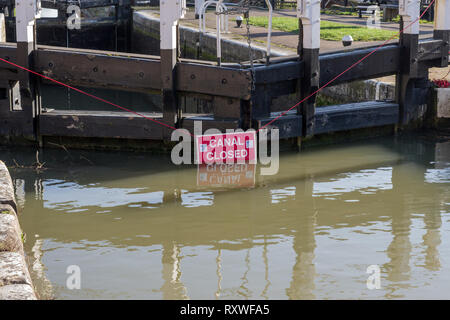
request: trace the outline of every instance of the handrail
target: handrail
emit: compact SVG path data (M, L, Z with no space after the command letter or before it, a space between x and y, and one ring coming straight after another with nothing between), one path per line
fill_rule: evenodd
M205 2L204 2L200 10L199 23L199 29L202 33L206 31L206 23L205 14L207 7L213 4L217 4L217 0L210 0ZM222 28L227 34L228 32L228 19L224 20L223 19L225 18L221 17L222 21ZM221 8L222 6L222 11L220 12L227 12L227 7L222 3Z
M271 50L271 42L272 26L273 8L272 4L271 4L270 0L265 0L266 3L268 7L269 11L268 31L267 42L267 54L266 63L268 66L270 62Z
M221 64L221 37L220 30L221 24L220 26L221 20L221 16L220 14L222 10L223 10L221 6L223 5L223 0L218 0L216 6L216 29L217 37L216 35L217 47L217 59L219 67Z

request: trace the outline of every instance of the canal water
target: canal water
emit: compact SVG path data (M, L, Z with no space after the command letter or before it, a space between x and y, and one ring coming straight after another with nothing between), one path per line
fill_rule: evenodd
M36 160L36 150L1 148L1 157L10 167L20 208L20 222L26 236L25 248L34 283L41 298L54 299L311 299L450 298L450 143L448 138L418 134L369 140L362 142L314 148L298 153L284 153L281 157L279 174L271 176L261 176L259 167L246 166L198 168L194 166L174 167L168 157L134 153L79 151L67 149L43 150L37 156L46 169L38 172L30 167ZM80 270L81 289L69 289L73 283L73 265ZM379 289L368 289L367 280L377 276L377 269L380 276Z

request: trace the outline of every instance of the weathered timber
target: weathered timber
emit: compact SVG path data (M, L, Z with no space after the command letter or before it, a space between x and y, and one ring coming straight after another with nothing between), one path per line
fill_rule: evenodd
M319 53L320 49L320 40L316 39L320 36L320 12L317 7L320 4L316 1L308 13L302 12L298 19L299 27L297 52L299 57L299 62L303 62L303 66L302 70L298 70L299 74L299 81L297 81L297 89L296 95L301 103L297 105L296 112L302 116L302 137L312 137L314 130L314 118L316 101L317 95L313 94L319 89L320 67Z
M252 98L251 103L252 106L251 109L252 118L255 119L255 118L268 117L270 116L270 112L272 97L275 96L280 95L280 91L275 90L277 89L281 89L281 93L287 89L289 90L289 93L295 92L295 88L292 92L292 88L289 84L280 86L280 83L275 83L271 85L267 84L259 84L255 86L255 91Z
M295 80L304 75L304 65L303 61L288 61L282 63L272 64L268 66L263 66L255 67L255 82L258 86L258 84L270 84L285 81Z
M304 101L297 107L298 113L302 115L303 125L303 132L302 136L307 137L312 137L314 130L314 124L315 104L317 95L311 95L319 89L319 78L320 72L319 53L319 49L313 49L301 48L302 61L304 62L305 68L304 75L299 82L299 86L298 90L300 101Z
M250 99L251 93L251 73L249 70L245 70L196 64L184 63L182 62L177 64L176 70L177 90L182 91L187 91L235 98L239 98L247 100Z
M184 114L183 118L182 118L180 123L180 127L188 130L189 132L194 133L194 128L195 122L201 122L202 134L209 129L217 129L222 132L225 132L226 129L237 129L241 128L240 121L239 119L216 119L211 115L200 115L198 114L194 115Z
M426 83L422 79L427 79L428 75L428 69L419 63L419 34L401 34L400 41L400 48L401 62L396 79L396 100L400 107L399 122L402 125L407 125L413 121L419 119L421 115L420 109L422 102L414 98L422 96L427 96L428 90Z
M113 53L95 50L78 50L45 46L39 46L35 54L35 70L49 77L67 84L103 88L112 87L124 90L131 90L145 92L152 89L157 90L162 88L160 77L154 76L160 74L161 66L159 57L122 53ZM176 67L177 90L190 92L249 99L250 95L250 71L232 68L221 68L200 63L192 64L181 62Z
M18 70L18 77L20 84L20 102L12 115L25 120L21 124L20 130L23 137L32 141L36 138L35 116L39 114L40 111L39 100L36 89L36 79L28 72L24 70ZM33 64L33 60L32 57L34 49L34 42L17 42L17 64L26 68L31 69Z
M399 66L399 48L395 45L390 45L382 48L372 54L367 58L357 65L343 74L342 73L354 64L373 51L373 48L366 48L347 52L326 54L320 56L320 87L335 79L333 85L351 81L368 79L391 75L397 73ZM339 75L342 75L338 78L335 78Z
M17 56L17 47L16 43L1 43L0 46L0 58L7 60L7 61L16 62ZM2 61L0 61L0 68L13 68L9 65Z
M6 69L0 69L0 79L9 81L13 80L17 81L18 79L18 73L16 69L9 69L4 68Z
M46 112L39 116L39 120L40 134L44 136L92 137L107 138L149 139L159 140L163 138L163 131L164 127L160 124L146 118L162 121L162 113L140 113L147 118L127 112L77 111L73 110L67 111L61 111Z
M400 53L400 48L398 43L392 43L379 49L368 57L364 62L350 70L338 80L332 83L337 84L357 80L363 80L388 75L396 74L400 65L399 55ZM298 61L298 55L291 55L291 56L272 58L270 66L259 66L255 68L256 76L256 83L269 83L288 80L295 80L304 75L304 61ZM380 46L373 46L371 47L359 48L351 50L345 50L320 54L320 62L321 68L320 73L322 86L342 72L379 47ZM439 39L426 39L419 41L418 47L418 62L435 61L433 66L439 67L438 62L442 59L442 54L437 53L439 48L442 52L445 42ZM296 74L295 69L299 63L300 73Z
M314 134L320 134L357 129L374 127L379 126L392 125L398 123L399 109L398 104L390 102L382 102L370 101L372 102L367 102L321 107L316 109Z
M269 130L272 129L279 129L279 138L282 139L302 136L302 116L296 113L295 109L294 111L287 112L287 113L279 118L275 122L269 123L283 113L279 112L275 112L271 113L271 116L266 118L256 119L256 128L260 129L263 127Z
M136 90L161 89L160 80L153 76L159 72L159 57L143 55L91 50L72 49L44 46L38 46L36 53L36 70L54 76L56 80L67 81L75 85L87 85L97 87L115 86L127 89L132 87ZM250 71L243 69L238 69L236 65L220 68L207 62L190 63L190 60L183 59L177 66L177 81L178 90L217 95L236 97L248 99L250 94L249 82L250 76ZM333 84L382 76L396 74L399 67L399 48L395 45L390 45L374 53L362 64L349 71ZM282 81L293 81L302 76L303 62L289 61L292 57L283 58L278 64L272 59L272 64L267 67L261 66L255 68L256 77L256 84L276 84ZM371 52L374 48L366 48L352 51L320 55L321 71L320 70L321 85L326 84L339 73L335 72L342 72L360 59L366 54ZM0 57L15 61L15 44L1 44L0 49ZM419 51L428 52L431 46L438 46L441 40L424 41L419 44ZM436 49L430 53L419 55L419 61L435 61L440 60ZM100 64L107 69L104 76L93 68ZM58 67L53 60L63 62ZM6 63L0 62L0 68L4 67ZM66 61L75 61L69 65ZM53 68L49 68L49 63L53 64ZM71 71L73 65L78 67ZM225 78L226 85L221 83ZM286 91L292 93L291 89ZM383 68L378 67L383 64Z
M419 62L433 61L437 62L433 66L440 67L438 61L444 60L445 62L445 57L443 57L442 52L443 48L445 50L446 46L445 41L438 39L428 39L419 42L418 49L418 54L416 58Z
M241 119L241 100L239 99L226 97L214 96L212 103L213 107L213 114L216 119Z
M133 55L123 54L110 54L106 52L90 50L91 51L81 51L68 50L61 48L40 47L35 54L36 65L35 69L39 72L51 78L65 83L71 85L75 85L104 88L112 86L126 90L130 88L143 91L150 89L161 89L161 82L160 78L155 76L160 74L160 61L152 58L133 57Z
M178 98L176 94L175 75L175 69L177 62L177 52L176 48L172 49L161 49L161 70L160 74L162 87L162 97L163 119L166 124L172 127L175 127L177 121L176 116L178 112ZM170 136L170 131L166 127L164 137L166 138Z
M280 129L280 138L307 137L316 134L401 123L405 124L421 116L427 99L427 70L432 66L447 66L449 33L446 28L435 30L434 38L420 41L416 35L402 35L400 41L383 47L354 48L319 55L318 37L310 37L308 17L300 18L298 55L272 58L269 64L263 59L254 62L224 63L218 66L211 62L180 58L179 32L177 28L179 17L173 20L171 16L174 7L172 2L161 2L161 9L165 8L167 15L161 14L161 28L166 28L161 37L160 56L143 55L106 51L43 46L29 40L18 44L2 43L0 47L0 57L28 67L56 80L78 87L102 88L149 93L159 92L163 98L162 114L143 114L173 127L182 127L193 131L195 121L202 121L203 129L214 128L221 130L241 128L261 128L281 114L273 112L282 109L278 106L288 101L285 110L295 103L290 101L297 94L298 101L307 97L318 88L333 81L332 85L397 74L398 104L387 102L373 102L325 107L315 110L315 96L311 97L297 108L276 120L268 127ZM172 130L145 118L125 112L51 111L40 115L39 89L42 79L28 74L0 61L0 116L3 125L0 129L1 136L29 136L33 132L37 141L41 136L74 139L107 138L167 140ZM97 42L100 34L115 34L110 50L127 51L128 45L118 46L118 42L127 42L130 23L130 0L64 0L60 1L44 0L44 6L58 9L59 17L55 19L41 19L35 21L37 31L45 25L44 31L54 28L43 41L55 41L67 34L67 41L84 39L80 47L93 48L90 44ZM70 4L81 5L82 9L107 6L115 6L116 16L93 20L84 16L84 31L66 30L67 8ZM10 33L21 21L8 14L5 20ZM10 13L16 3L11 0L0 0L0 7L7 6ZM198 96L202 101L192 108L188 96ZM194 110L208 114L182 114ZM22 90L18 90L17 80L21 81ZM85 38L91 31L93 36ZM249 69L254 65L254 73ZM90 29L92 22L97 24Z
M440 60L440 64L434 65L437 67L447 67L449 64L449 60L447 55L450 50L450 30L434 30L434 39L438 39L438 40L442 41L441 52Z

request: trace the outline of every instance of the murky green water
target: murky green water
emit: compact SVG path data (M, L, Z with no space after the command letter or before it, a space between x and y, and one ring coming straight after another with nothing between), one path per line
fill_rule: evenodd
M12 169L19 203L21 207L20 221L26 235L26 249L34 283L42 297L62 299L289 299L450 298L450 143L448 138L393 137L311 150L297 154L283 154L277 176L260 176L258 168L235 168L235 172L205 171L197 172L197 167L173 167L166 157L135 154L80 151L46 150L39 156L48 169L40 174L28 169ZM29 165L35 161L34 151L1 149L2 158L11 164ZM366 283L369 276L366 272L369 265L378 265L381 272L381 289L368 290ZM70 264L81 268L81 290L69 290L66 285Z

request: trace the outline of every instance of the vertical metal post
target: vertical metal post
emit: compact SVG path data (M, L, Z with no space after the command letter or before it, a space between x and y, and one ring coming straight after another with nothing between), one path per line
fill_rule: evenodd
M401 33L399 42L400 48L400 59L401 63L400 70L396 80L396 89L397 101L400 106L400 124L405 125L415 118L417 113L417 104L414 100L414 94L416 83L416 79L423 77L427 78L427 70L419 70L419 66L417 57L418 55L419 28L420 0L399 0L399 13L401 17L401 21L400 28L405 30Z
M176 114L178 109L175 84L175 72L178 56L178 40L177 32L178 20L184 17L186 8L185 4L185 0L161 0L160 5L160 45L161 67L162 92L163 102L163 121L168 125L174 127L176 122ZM165 130L164 137L170 137L171 130Z
M297 16L299 19L299 40L298 49L299 59L303 62L304 76L299 81L299 86L298 90L300 99L304 99L317 90L319 86L320 67L319 64L320 37L320 0L297 0ZM303 137L311 137L314 133L314 120L316 95L314 95L302 103L298 108L298 113L302 115L303 126Z
M267 54L266 61L266 65L269 65L270 63L271 51L271 43L272 29L273 11L272 0L265 0L265 3L269 10L268 25L267 47Z
M450 0L436 0L435 6L434 27L434 38L443 40L443 45L441 49L442 54L441 67L447 67L449 63L448 62L448 54L450 50Z
M202 7L205 1L206 0L195 0L195 19L197 19L201 18L202 12Z
M40 16L40 1L32 0L16 0L16 27L17 49L17 64L29 69L33 69L33 52L36 48L35 25L35 18ZM36 92L36 88L33 77L26 71L18 70L18 74L20 89L20 97L21 111L19 111L21 119L21 128L16 128L16 132L20 134L27 139L36 140L37 134L37 117L40 113L40 103Z
M218 0L216 6L216 34L217 58L217 62L220 67L221 64L221 16L220 14L222 10L222 4L223 0Z

